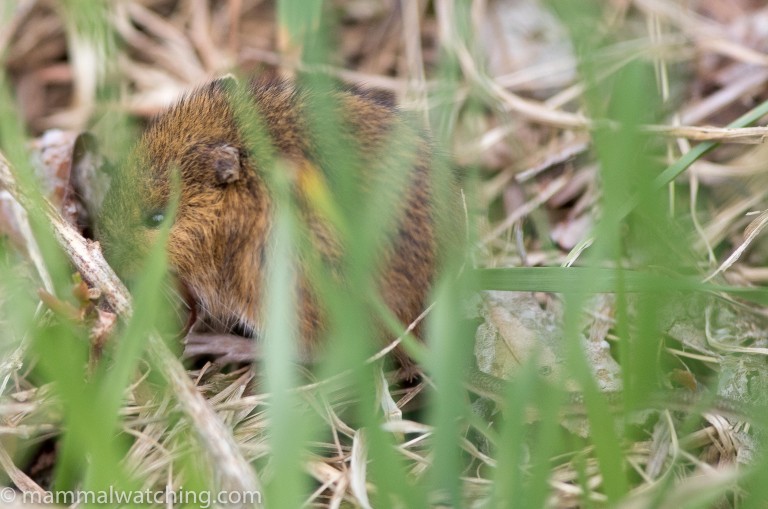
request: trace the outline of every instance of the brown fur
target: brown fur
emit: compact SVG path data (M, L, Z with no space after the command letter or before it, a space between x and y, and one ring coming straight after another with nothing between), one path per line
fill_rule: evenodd
M320 139L309 126L308 93L282 81L251 83L249 98L261 116L270 140L245 140L256 121L251 106L234 107L226 83L215 82L188 95L162 115L147 130L116 178L104 203L99 232L108 257L122 274L134 272L157 234L157 228L144 224L154 211L165 211L173 190L172 169L180 171L179 204L167 247L171 268L190 291L204 320L220 330L239 326L251 330L259 329L265 261L274 205L263 172L270 170L260 157L272 157L293 171L297 198L310 232L311 242L324 261L333 264L344 250L328 221L313 206L313 194L322 194L323 185L330 186L339 164L319 152ZM429 144L394 109L377 96L358 91L335 91L331 112L339 122L334 138L354 154L346 162L356 161L353 170L363 192L378 193L396 172L393 165L408 165L406 190L392 197L402 208L383 247L379 284L384 301L403 323L410 323L422 312L435 270L437 252L430 171L433 166ZM302 278L298 294L300 302L300 332L306 352L310 355L324 327L323 312L308 281Z

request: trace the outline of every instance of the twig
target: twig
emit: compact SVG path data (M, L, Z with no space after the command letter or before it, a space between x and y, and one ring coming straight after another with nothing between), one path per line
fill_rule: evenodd
M537 196L514 211L499 224L489 233L482 238L481 244L486 244L492 241L502 234L516 222L525 217L548 200L564 187L568 180L567 176L560 176L547 185Z
M665 136L677 138L684 138L694 141L712 141L751 144L758 144L763 143L768 133L768 127L734 128L675 126L647 125L643 129L652 132L662 134Z
M681 122L686 124L697 123L737 101L741 100L749 93L760 90L765 86L765 83L768 79L768 69L756 69L744 73L726 86L718 91L711 94L699 102L684 109L680 114Z
M403 36L405 49L407 69L407 75L409 79L409 90L413 95L419 111L423 112L426 124L429 124L429 110L427 97L426 78L422 54L420 20L423 3L412 0L400 0L403 22Z
M7 452L4 447L0 446L0 464L10 479L19 490L26 493L34 493L40 496L44 496L47 492L36 483L26 474L17 467L10 456Z
M229 30L228 49L230 57L234 58L237 54L240 47L240 31L242 11L243 9L242 0L230 0L228 4Z
M189 5L190 25L189 36L198 53L200 56L205 69L210 72L218 72L227 68L228 64L227 60L229 56L221 53L214 42L211 32L211 27L209 7L208 2L201 0L192 0Z
M28 0L25 2L17 2L14 13L0 31L0 53L5 53L9 42L26 17L32 10L33 7L37 4L37 0Z

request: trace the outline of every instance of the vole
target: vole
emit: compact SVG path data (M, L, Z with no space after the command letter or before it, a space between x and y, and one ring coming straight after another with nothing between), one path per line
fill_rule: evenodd
M430 142L383 95L351 88L321 93L320 104L329 104L338 130L330 134L350 156L343 164L320 149L320 137L310 124L310 105L317 93L287 81L272 79L250 81L245 94L237 97L238 85L231 79L221 79L192 91L155 119L141 137L124 164L119 166L103 204L96 232L108 259L121 275L136 271L142 258L152 244L165 217L174 187L174 170L178 170L178 208L170 228L167 249L170 268L189 291L200 318L216 330L255 333L261 328L264 282L275 203L265 174L271 167L291 172L290 181L309 229L311 246L325 262L333 264L344 248L328 219L316 210L318 189L323 199L335 199L333 172L343 167L365 192L375 194L393 178L405 178L404 185L393 199L395 226L385 238L377 278L382 299L403 324L409 324L423 312L444 237L438 235L433 173L437 167ZM302 358L311 358L326 327L325 312L309 280L302 276L297 289ZM441 175L453 203L456 188L449 175ZM267 139L247 138L260 121ZM267 165L259 153L273 156ZM407 361L404 353L396 352L402 363Z
M175 187L179 193L177 210L170 229L167 249L170 267L190 293L201 320L218 331L239 331L256 336L262 326L265 279L276 204L266 173L286 170L310 235L310 246L332 269L344 251L345 243L321 209L323 199L337 196L334 173L343 170L366 196L360 202L375 201L376 193L394 189L386 184L404 175L405 185L389 204L395 208L395 225L381 246L382 259L376 275L382 299L405 326L422 313L439 265L441 249L449 248L462 237L457 186L435 158L429 139L409 122L387 99L377 94L358 90L328 91L326 114L336 118L334 132L318 132L312 121L312 91L278 80L255 81L247 86L244 98L230 80L219 80L191 92L152 122L124 163L116 169L95 229L109 260L121 275L129 276L141 268L141 260L157 237ZM327 326L323 303L309 278L300 278L296 294L299 299L298 326L302 349L300 358L311 361ZM492 398L505 394L507 382L471 367L465 381L479 394ZM349 153L323 152L323 137L337 140ZM248 137L259 117L265 128L264 139ZM411 364L404 352L396 351L400 364L407 368ZM392 336L382 330L377 339L387 340ZM676 400L665 395L664 408ZM442 181L446 187L438 191L433 183ZM438 197L447 203L436 203Z

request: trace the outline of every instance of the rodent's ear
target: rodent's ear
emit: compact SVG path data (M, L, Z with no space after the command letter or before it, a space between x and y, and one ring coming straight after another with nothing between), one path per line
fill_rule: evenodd
M228 184L236 181L240 178L241 170L239 150L235 147L226 144L215 147L212 152L212 158L216 181L222 185Z

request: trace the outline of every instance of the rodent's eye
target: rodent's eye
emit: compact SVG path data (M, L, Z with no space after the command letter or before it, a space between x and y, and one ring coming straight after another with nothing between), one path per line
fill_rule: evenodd
M161 211L155 211L145 216L144 221L144 226L151 228L158 228L161 224L165 218L165 214Z

